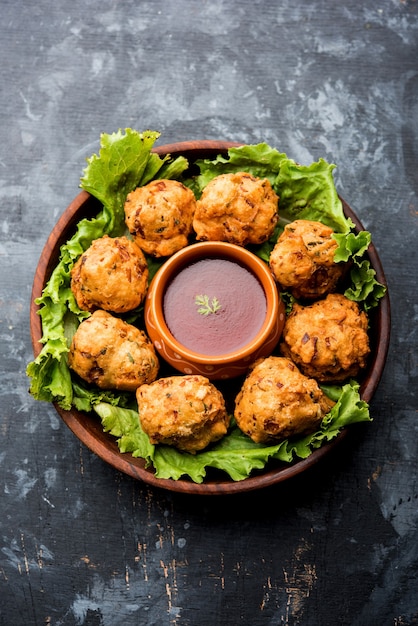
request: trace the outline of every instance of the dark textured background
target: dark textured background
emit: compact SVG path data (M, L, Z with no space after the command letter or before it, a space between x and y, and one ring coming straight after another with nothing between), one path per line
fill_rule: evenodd
M252 626L408 626L418 624L417 459L417 296L418 128L418 4L416 0L297 0L180 0L132 1L0 0L0 214L1 479L0 528L0 626L130 626L136 624L179 626L247 625ZM355 435L319 466L291 482L258 493L230 498L198 498L152 489L113 470L80 444L49 405L31 400L24 368L32 357L28 321L31 281L42 247L57 218L76 194L85 157L96 151L100 133L127 127L162 131L161 143L200 138L269 143L305 165L321 157L337 164L336 185L372 234L386 272L392 300L393 328L388 364L371 408L375 422L355 430Z

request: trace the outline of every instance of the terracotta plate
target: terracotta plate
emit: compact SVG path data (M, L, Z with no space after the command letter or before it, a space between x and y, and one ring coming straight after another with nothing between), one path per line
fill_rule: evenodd
M74 409L67 411L55 405L56 410L75 436L93 452L116 469L151 485L171 491L206 495L227 494L250 491L262 488L284 481L305 471L325 456L346 437L347 429L343 431L334 441L313 452L307 459L298 461L291 464L272 464L263 472L238 482L231 481L225 473L225 478L218 473L201 484L196 484L188 480L169 480L156 478L152 469L145 468L143 459L134 458L130 453L120 454L115 437L104 432L99 418L94 414L85 414ZM33 349L35 357L39 354L41 347L40 340L42 336L41 320L34 300L41 296L42 291L58 261L60 248L75 232L77 223L83 218L95 216L101 208L100 203L87 192L82 191L72 201L58 221L49 236L41 255L34 278L30 312L30 324ZM376 390L383 372L389 345L390 327L390 310L389 297L387 293L373 313L370 320L372 353L367 370L359 381L361 385L361 398L369 403ZM207 158L214 159L218 154L226 152L228 148L239 145L235 143L220 141L193 141L162 146L153 150L160 155L169 153L175 157L183 154L192 164L196 159ZM368 253L371 264L376 272L376 277L379 282L386 285L385 275L375 247L371 243ZM354 222L357 230L364 230L362 224L347 203L342 199L344 214Z

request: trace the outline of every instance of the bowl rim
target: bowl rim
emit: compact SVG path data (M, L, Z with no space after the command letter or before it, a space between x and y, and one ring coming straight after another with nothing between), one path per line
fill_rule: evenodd
M104 432L98 419L75 409L69 411L61 408L57 403L52 403L66 425L85 446L109 465L135 479L140 480L153 487L175 492L197 495L229 495L263 489L296 477L318 463L346 439L350 429L346 428L334 439L312 452L310 456L288 465L269 468L264 472L236 482L226 476L224 480L211 480L201 483L195 483L185 479L176 480L156 478L152 469L146 468L142 459L136 459L129 453L120 453L115 438L108 433ZM42 250L34 275L31 293L29 322L31 339L34 357L38 356L42 348L42 324L36 299L40 297L43 289L57 263L60 246L66 242L75 229L77 223L82 217L95 215L102 205L85 190L78 193L63 212L53 227ZM368 249L368 255L378 281L386 287L386 292L375 311L379 328L380 348L375 350L368 368L372 373L360 386L361 399L369 403L376 391L383 373L390 343L391 315L389 292L386 278L380 258L372 240ZM193 140L154 147L152 151L161 156L169 153L173 155L182 155L192 161L201 158L213 158L233 147L240 147L243 143L220 140ZM339 195L343 206L344 214L352 220L357 230L364 230L362 223L347 202Z
M186 360L203 365L227 365L246 358L259 349L267 339L278 321L281 309L278 290L268 267L262 260L245 248L225 242L212 242L208 241L192 244L180 250L171 256L158 270L153 278L146 298L145 309L149 309L153 318L153 323L158 330L164 342ZM262 326L254 337L240 348L220 355L207 355L195 351L185 346L178 341L171 332L165 320L163 309L164 293L177 268L182 269L190 264L204 258L221 258L234 259L238 258L242 265L249 269L262 285L266 298L266 313ZM146 322L149 317L146 313ZM256 269L250 267L251 263Z

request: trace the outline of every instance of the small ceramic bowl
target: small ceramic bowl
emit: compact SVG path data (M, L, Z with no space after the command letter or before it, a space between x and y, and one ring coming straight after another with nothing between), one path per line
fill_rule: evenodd
M268 265L253 253L242 247L224 242L203 242L191 245L177 252L164 263L151 281L145 304L145 321L148 334L161 357L182 374L201 374L212 380L228 379L245 374L249 367L256 359L270 355L279 341L285 321L285 308ZM211 273L215 290L208 297L204 292ZM217 287L224 295L213 301ZM239 271L243 271L243 279L249 281L244 285L240 283ZM225 299L229 299L229 309L233 311L232 316L227 314L228 304ZM239 300L244 304L240 308Z

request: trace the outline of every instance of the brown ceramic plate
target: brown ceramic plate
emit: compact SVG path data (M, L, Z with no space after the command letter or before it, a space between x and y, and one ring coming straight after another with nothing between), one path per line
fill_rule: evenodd
M318 462L346 437L347 429L341 432L336 439L315 451L306 459L289 464L278 463L269 465L263 472L238 482L234 482L225 475L215 474L200 484L185 480L158 479L151 468L146 468L143 459L135 458L129 453L120 454L115 437L104 432L99 418L94 414L85 414L74 409L67 411L55 405L56 410L75 436L93 452L116 469L153 486L177 492L206 495L229 494L260 489L286 480L303 472ZM30 324L33 349L35 357L39 354L41 347L40 340L42 336L41 317L37 314L38 308L34 301L39 297L59 259L60 247L75 233L77 222L86 217L91 217L97 214L102 206L89 193L82 191L72 201L58 221L49 236L41 255L34 278L30 312ZM390 310L389 297L387 292L377 308L373 310L370 321L372 352L368 367L360 382L360 392L363 401L370 402L376 390L383 372L389 344L390 326ZM198 159L205 158L213 159L230 148L239 144L221 141L192 141L158 147L154 151L160 155L170 154L174 157L183 155L192 163ZM367 252L378 281L386 286L385 275L376 250L372 243ZM364 230L362 224L347 203L342 200L345 215L351 218L358 230Z

